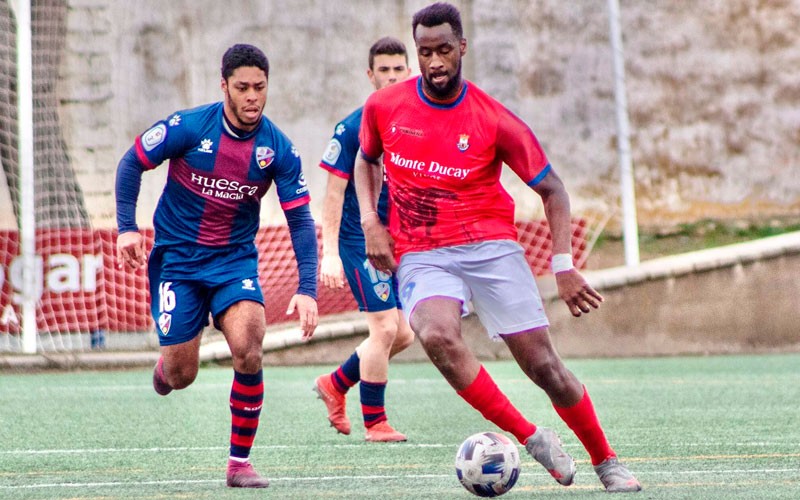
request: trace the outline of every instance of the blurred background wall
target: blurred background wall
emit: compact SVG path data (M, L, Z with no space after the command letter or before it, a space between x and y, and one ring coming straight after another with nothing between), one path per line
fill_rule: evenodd
M113 187L116 164L138 133L174 111L221 99L219 67L222 52L236 42L260 45L271 61L270 85L266 113L293 140L301 152L312 195L312 212L319 219L326 175L317 166L336 122L361 105L372 89L366 75L368 46L380 36L394 35L409 45L413 74L418 74L410 24L413 13L430 2L414 0L231 0L224 2L205 0L134 0L54 0L32 3L46 9L62 9L63 40L53 92L60 132L89 217L95 227L114 227ZM789 217L800 214L800 35L800 3L796 0L726 0L722 1L622 0L621 5L639 225L660 228L705 218L727 219ZM463 0L453 2L461 8L468 45L464 74L507 105L531 126L569 189L575 210L619 214L619 185L609 25L606 1ZM145 176L139 212L140 224L147 227L167 170L163 167ZM520 218L540 217L539 199L507 171L504 178L517 201ZM274 193L267 195L262 218L265 223L284 223ZM0 184L0 224L11 228L14 223L5 182ZM619 218L612 218L609 228L619 227Z

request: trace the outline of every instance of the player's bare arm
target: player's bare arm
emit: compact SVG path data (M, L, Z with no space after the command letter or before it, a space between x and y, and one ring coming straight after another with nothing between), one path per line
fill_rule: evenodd
M553 169L533 189L541 196L546 216L551 232L553 244L553 255L560 254L571 254L571 219L569 198L563 183ZM585 313L598 308L603 299L601 295L587 283L583 276L574 268L555 273L560 298L566 303L572 315L578 317Z
M377 206L382 183L382 166L377 162L366 160L359 150L354 166L354 180L361 213L361 223L365 238L366 254L373 266L381 271L394 272L397 268L397 263L394 258L394 242L387 229L382 223L377 213Z
M344 288L344 275L342 262L339 253L339 236L345 192L349 180L330 173L329 172L325 197L323 202L322 221L323 254L320 269L320 279L324 286L335 289Z
M138 231L129 231L118 235L117 242L117 261L120 268L124 266L128 269L135 270L144 267L146 263L146 257L144 239Z
M312 337L319 322L317 302L314 298L307 295L299 294L295 294L290 301L286 314L289 315L297 311L299 318L302 335L302 340L308 340Z

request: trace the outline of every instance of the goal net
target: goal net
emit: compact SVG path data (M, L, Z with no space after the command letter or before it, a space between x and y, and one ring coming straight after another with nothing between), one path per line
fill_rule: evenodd
M0 353L21 352L24 344L23 293L27 288L24 280L21 238L26 220L35 220L34 272L30 275L35 303L35 350L41 352L154 347L157 343L150 314L146 272L132 273L118 269L115 260L116 229L96 222L108 220L107 208L91 206L84 194L97 191L97 179L79 174L84 167L73 162L59 120L59 70L67 43L68 0L35 0L31 2L33 161L31 214L24 213L21 164L19 147L21 135L30 132L21 129L18 103L17 24L14 9L8 0L0 0L0 183ZM266 315L269 324L284 322L286 306L297 285L297 271L288 230L285 225L261 227L256 241L259 248L261 284L267 299ZM537 275L548 273L551 253L548 227L541 212L525 209L518 217L519 236L532 270ZM580 213L573 220L573 248L576 266L583 266L594 242L606 221L606 216ZM319 287L319 314L328 315L357 310L357 306L350 294ZM152 229L143 228L149 248L152 243ZM107 178L102 184L113 187L114 178ZM114 196L109 187L107 197Z

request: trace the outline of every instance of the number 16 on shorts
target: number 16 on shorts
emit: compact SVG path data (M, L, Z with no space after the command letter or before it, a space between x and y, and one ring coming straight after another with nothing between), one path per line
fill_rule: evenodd
M158 325L161 335L167 335L171 326L172 318L171 312L176 306L176 293L170 289L172 282L161 282L159 285L159 312Z

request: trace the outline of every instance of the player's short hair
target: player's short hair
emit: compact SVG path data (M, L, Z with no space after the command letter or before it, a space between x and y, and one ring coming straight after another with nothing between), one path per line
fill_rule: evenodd
M437 2L426 7L415 13L412 19L412 34L416 40L416 29L418 25L422 25L426 27L432 27L441 25L446 23L450 24L453 32L458 39L463 38L463 29L459 10L453 5L443 2Z
M258 48L252 45L246 44L236 44L226 50L222 58L221 71L222 79L227 80L235 70L241 67L256 67L264 71L266 77L269 77L269 63L265 54Z
M408 55L405 45L399 40L393 37L387 36L376 41L371 47L369 51L369 69L373 69L375 55L401 55L405 56L406 63L408 66Z

